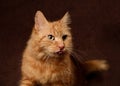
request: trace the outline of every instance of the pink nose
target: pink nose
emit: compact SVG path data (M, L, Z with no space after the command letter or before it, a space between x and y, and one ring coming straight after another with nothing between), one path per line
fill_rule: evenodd
M59 45L60 50L63 50L64 49L64 45L60 46Z

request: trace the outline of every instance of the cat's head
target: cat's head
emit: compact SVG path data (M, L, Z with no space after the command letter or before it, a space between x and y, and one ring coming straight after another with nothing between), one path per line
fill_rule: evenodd
M70 23L70 17L68 12L59 20L57 21L49 22L45 17L41 11L37 11L35 17L35 23L34 28L33 32L34 30L35 39L37 39L37 41L36 41L38 45L35 46L39 47L40 52L44 52L47 55L52 57L57 56L61 56L66 54L70 54L72 50L72 37L70 31L71 28L68 26Z

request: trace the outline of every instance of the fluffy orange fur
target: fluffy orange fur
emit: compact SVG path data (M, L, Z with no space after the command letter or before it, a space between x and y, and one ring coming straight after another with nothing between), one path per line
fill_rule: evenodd
M68 25L70 22L69 14L67 12L63 17L63 18L57 21L51 22L47 21L47 19L46 19L41 11L37 11L36 15L35 16L35 24L30 38L23 54L22 65L21 69L22 71L22 78L20 84L20 86L34 86L35 83L39 83L42 86L74 86L76 80L75 71L75 67L71 59L70 60L70 55L72 51L73 46L72 43L72 38L70 30L71 29ZM97 61L91 61L84 63L86 64L88 69L91 69L91 71L95 71L93 70L97 68L100 70L106 70L107 66L106 64L98 60ZM100 65L102 64L103 66ZM97 66L96 64L97 62ZM90 64L92 65L89 65Z

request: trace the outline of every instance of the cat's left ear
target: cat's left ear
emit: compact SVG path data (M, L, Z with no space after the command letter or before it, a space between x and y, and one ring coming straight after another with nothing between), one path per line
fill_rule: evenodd
M67 11L60 21L64 24L68 25L68 24L72 23L71 22L69 11L68 13Z

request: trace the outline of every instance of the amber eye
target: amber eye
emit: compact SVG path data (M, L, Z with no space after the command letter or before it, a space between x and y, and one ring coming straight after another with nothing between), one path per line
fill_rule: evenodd
M67 35L63 35L62 38L64 41L67 37Z
M51 40L55 40L55 37L52 35L48 35L48 38Z

